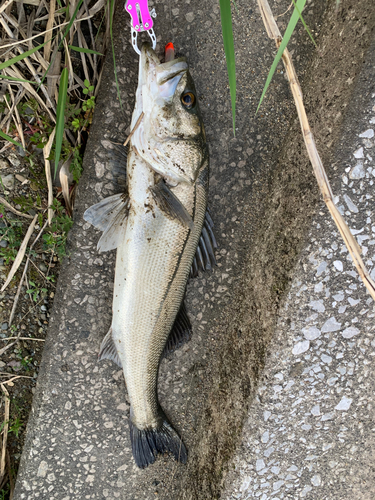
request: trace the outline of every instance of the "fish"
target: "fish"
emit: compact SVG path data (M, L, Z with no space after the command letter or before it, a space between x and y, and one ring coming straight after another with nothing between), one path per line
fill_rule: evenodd
M187 450L182 440L168 419L158 400L157 389L159 368L162 357L176 348L191 332L191 326L184 302L186 287L189 278L196 276L199 270L211 269L216 263L214 251L218 246L212 229L213 223L207 208L209 168L209 157L205 131L199 107L196 89L185 58L181 56L163 63L147 42L141 48L135 106L130 127L132 132L128 150L119 144L110 144L116 165L126 169L126 187L119 193L108 197L86 210L84 219L103 232L98 244L99 252L117 249L115 271L112 324L100 347L99 359L110 359L122 367L130 402L130 434L133 456L137 467L144 468L155 462L157 454L172 453L177 461L187 463Z

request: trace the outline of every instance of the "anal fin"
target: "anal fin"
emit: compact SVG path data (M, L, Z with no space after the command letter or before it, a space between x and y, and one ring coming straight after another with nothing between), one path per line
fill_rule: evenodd
M101 344L100 349L98 356L99 361L104 359L108 359L114 362L122 369L122 364L117 352L112 336L112 327L110 329L104 338Z
M168 338L163 352L163 356L166 356L175 350L179 347L184 343L189 340L191 336L192 328L187 312L184 302L182 302L180 309L177 315L174 323Z

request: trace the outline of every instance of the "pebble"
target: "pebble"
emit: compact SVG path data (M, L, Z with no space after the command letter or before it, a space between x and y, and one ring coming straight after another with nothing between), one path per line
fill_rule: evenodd
M321 330L324 333L334 332L340 329L341 325L341 323L338 323L333 316L325 322Z
M4 160L0 160L0 169L5 169L9 168L9 166L8 162Z
M10 190L14 189L15 179L13 174L8 174L10 175L3 176L2 179L2 183L4 188L8 190Z
M360 134L359 133L359 137L364 138L368 138L370 139L374 137L374 130L372 129L367 129L367 130Z
M358 213L359 211L357 207L353 202L349 196L345 194L344 193L343 197L350 211L354 213Z
M40 271L43 271L41 272L45 273L49 270L48 269L45 265L46 264L41 263L39 266Z
M364 158L363 147L361 147L354 152L354 156L356 159L360 159Z
M8 328L8 324L9 323L6 322L2 323L1 328L3 330L7 330Z
M293 347L292 352L295 355L301 354L305 352L309 349L310 345L309 339L304 341L299 342Z
M0 243L0 247L5 248L8 246L8 241L4 240L1 240Z
M360 330L355 327L348 327L342 332L342 336L347 339L349 339L356 335L360 334Z
M12 153L8 155L8 159L11 164L15 167L17 167L21 165L20 161L16 155L17 154Z
M47 311L47 307L44 305L41 306L41 311L46 312Z
M355 180L356 179L360 179L365 177L366 173L365 169L362 162L359 162L351 171L349 175L350 178Z
M344 396L339 403L335 408L336 410L347 411L349 408L353 400Z

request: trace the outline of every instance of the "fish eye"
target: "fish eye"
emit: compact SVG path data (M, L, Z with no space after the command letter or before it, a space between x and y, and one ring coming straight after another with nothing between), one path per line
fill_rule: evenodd
M193 105L194 107L195 101L196 99L194 94L191 92L187 92L181 95L181 101L183 105L186 109L192 109Z

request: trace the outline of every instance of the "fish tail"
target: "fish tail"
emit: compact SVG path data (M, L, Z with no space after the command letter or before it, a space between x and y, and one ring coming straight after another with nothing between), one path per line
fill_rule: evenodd
M130 432L133 456L138 467L142 469L155 462L156 456L160 453L171 452L177 461L185 464L187 460L187 451L180 437L165 418L160 428L152 428L140 430L130 421Z

